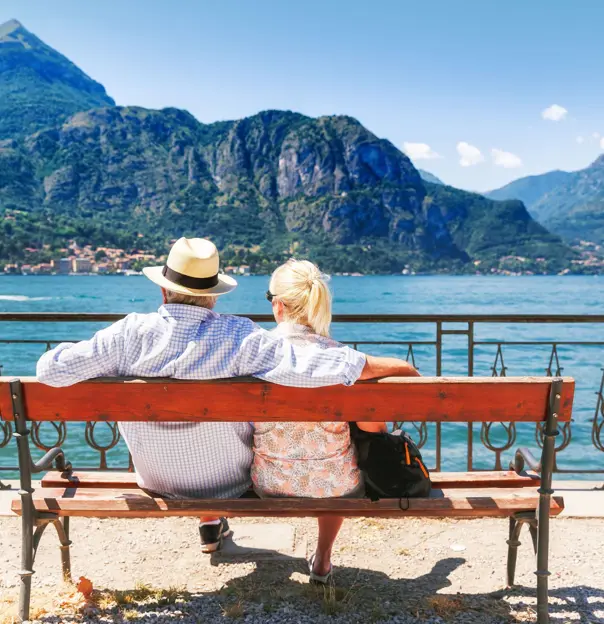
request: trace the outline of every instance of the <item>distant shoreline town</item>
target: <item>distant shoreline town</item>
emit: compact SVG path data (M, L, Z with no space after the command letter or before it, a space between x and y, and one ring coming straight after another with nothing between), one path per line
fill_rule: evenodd
M120 248L110 247L79 246L74 240L67 247L56 251L58 257L47 262L31 263L10 263L0 266L0 275L126 275L141 275L143 267L163 264L167 260L165 255L158 256L148 251L137 250L130 252ZM535 263L545 265L546 258L531 259L516 255L509 255L499 258L499 267L489 267L481 270L481 260L473 261L474 269L460 274L467 275L489 275L518 276L545 275L549 273L527 268ZM601 245L586 241L581 241L574 248L579 257L570 261L575 270L566 268L554 274L560 275L587 274L604 274L604 251ZM240 276L263 275L268 273L255 271L248 265L224 266L223 273ZM48 256L54 253L45 244L43 250L32 247L24 249L28 254L37 255L43 253ZM405 276L433 274L405 268L399 273L393 274ZM334 276L348 276L359 277L365 274L358 272L333 272ZM452 273L435 272L440 275Z
M23 263L12 263L4 265L3 274L8 275L141 275L143 267L161 264L165 262L166 256L158 257L150 252L140 251L130 253L120 248L104 247L93 247L89 245L80 247L74 242L67 248L58 250L62 257L35 264ZM224 272L228 274L239 275L251 275L250 267L246 265L225 267ZM33 254L41 251L35 248L26 248L26 252Z
M57 250L60 257L36 264L22 263L5 264L3 273L11 275L60 275L83 274L95 274L102 275L139 273L142 267L157 261L155 255L144 251L128 253L122 249L109 247L93 247L89 245L80 247L73 241L67 248ZM26 253L37 254L40 250L33 248L26 248Z

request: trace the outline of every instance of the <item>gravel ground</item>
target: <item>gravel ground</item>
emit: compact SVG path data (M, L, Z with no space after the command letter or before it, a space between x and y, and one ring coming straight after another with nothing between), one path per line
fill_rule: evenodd
M49 534L42 540L35 567L32 613L42 622L203 622L296 623L317 622L470 623L533 622L535 601L534 560L527 531L519 551L517 586L512 592L504 591L507 521L486 519L478 520L346 520L334 554L335 582L328 590L308 584L305 559L293 556L270 560L227 560L200 554L195 520L187 519L142 520L135 521L72 519L72 565L75 578L83 575L92 581L96 590L88 603L70 586L61 586L57 539ZM552 623L604 623L604 566L602 562L602 520L558 519L552 522L551 597ZM0 517L0 624L11 621L17 587L20 534L19 520ZM313 519L292 519L298 545L312 550L317 532ZM272 520L238 520L239 525L262 523L270 533Z

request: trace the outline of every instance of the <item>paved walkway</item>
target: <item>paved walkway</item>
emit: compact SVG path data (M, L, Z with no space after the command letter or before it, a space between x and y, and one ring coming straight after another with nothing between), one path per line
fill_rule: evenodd
M228 624L229 620L271 624L324 622L329 624L385 622L404 624L434 623L479 624L534 622L535 598L534 560L528 534L521 536L516 590L504 592L507 522L503 520L399 520L347 519L334 551L335 584L327 590L309 585L305 560L314 547L317 526L313 519L294 519L290 521L233 521L234 538L224 553L210 557L200 554L195 520L189 519L137 520L98 520L78 518L72 520L73 577L86 576L98 590L87 604L76 591L61 586L57 538L49 532L42 541L34 569L34 615L41 622L200 622ZM552 521L551 597L552 624L579 622L589 624L604 623L604 572L601 553L603 524L601 519L564 519ZM20 535L18 518L0 517L0 622L9 622L15 606Z

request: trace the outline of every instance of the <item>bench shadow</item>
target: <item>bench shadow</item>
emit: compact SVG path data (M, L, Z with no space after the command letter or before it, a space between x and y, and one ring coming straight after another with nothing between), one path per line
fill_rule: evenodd
M256 602L272 610L294 598L303 599L305 611L318 617L322 614L350 616L351 621L388 621L396 616L416 617L418 623L438 617L439 621L465 624L470 621L483 623L536 622L536 587L518 585L511 589L495 589L489 592L438 593L451 586L450 575L467 561L462 557L450 557L439 560L428 573L414 577L412 568L405 578L392 578L384 572L348 566L336 566L333 584L328 588L307 584L308 564L304 559L293 557L272 561L251 556L245 561L254 561L257 567L247 575L228 581L219 593L232 604ZM550 590L550 614L552 623L565 624L569 621L591 624L604 623L604 589L587 586L573 586ZM211 565L229 565L217 556ZM367 612L369 619L353 619L362 611Z
M552 623L557 622L564 624L568 622L579 622L583 624L604 624L604 589L585 585L573 585L575 586L550 589L549 593L550 599L550 614ZM532 608L536 591L534 587L519 585L501 592L493 592L494 595L509 598L520 608Z

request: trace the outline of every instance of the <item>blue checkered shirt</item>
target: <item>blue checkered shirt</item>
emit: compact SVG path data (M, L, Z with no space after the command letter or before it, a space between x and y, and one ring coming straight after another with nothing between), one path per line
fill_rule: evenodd
M347 347L291 344L287 339L262 329L246 318L219 314L200 307L178 304L167 304L151 315L134 313L98 332L88 341L61 344L41 357L37 365L38 381L53 386L67 386L87 379L109 376L166 377L201 380L245 376L255 376L281 385L311 387L355 383L365 364L365 356ZM250 486L253 429L249 423L175 423L125 422L118 425L132 456L140 486L163 495L191 498L227 498L241 496Z

